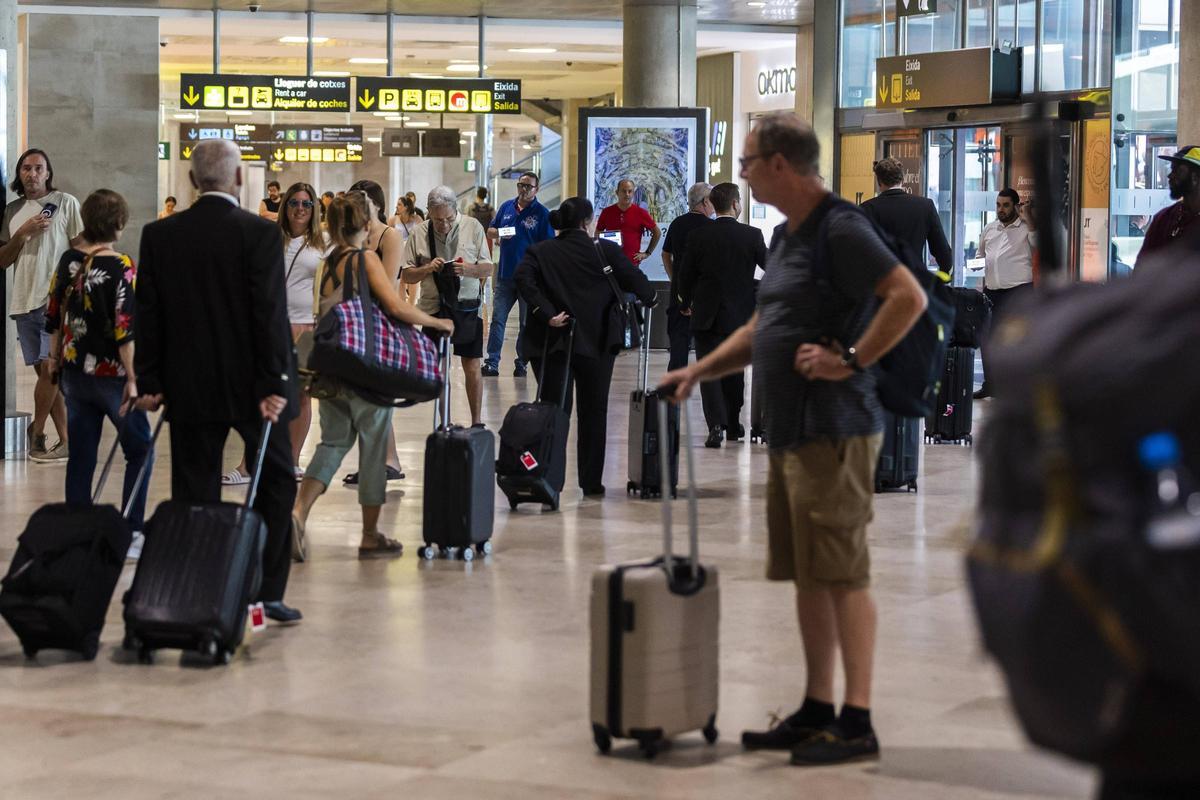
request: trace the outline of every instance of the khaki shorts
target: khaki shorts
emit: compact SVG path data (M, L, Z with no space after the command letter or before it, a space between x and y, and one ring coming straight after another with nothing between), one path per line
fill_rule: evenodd
M869 558L865 529L873 518L874 476L883 434L833 440L816 440L791 449L770 453L767 498L768 550L766 577L770 580L791 580L801 588L865 588L869 583Z

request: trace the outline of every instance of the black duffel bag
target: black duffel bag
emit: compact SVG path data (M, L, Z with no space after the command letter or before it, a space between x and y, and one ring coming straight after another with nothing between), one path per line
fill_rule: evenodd
M979 440L982 463L976 537L968 556L969 582L985 645L1002 668L1016 713L1030 739L1043 747L1114 770L1133 759L1160 777L1185 769L1200 772L1194 756L1200 744L1200 719L1181 720L1163 736L1149 697L1173 697L1176 707L1196 707L1200 684L1200 543L1180 535L1169 547L1146 536L1148 525L1162 510L1154 476L1139 463L1139 449L1151 434L1166 432L1179 443L1183 473L1200 474L1200 271L1182 252L1159 269L1140 269L1133 279L1104 285L1079 284L1060 290L1032 293L1013 303L991 337L988 369L997 389Z
M955 313L951 346L960 347L979 348L987 332L992 313L992 305L985 293L977 289L965 287L955 287L950 290L955 308Z

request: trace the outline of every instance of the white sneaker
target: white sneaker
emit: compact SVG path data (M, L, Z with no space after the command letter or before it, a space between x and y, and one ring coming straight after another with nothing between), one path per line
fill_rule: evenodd
M127 552L126 557L127 563L135 563L139 561L145 540L144 534L140 531L135 531L132 537L131 544Z

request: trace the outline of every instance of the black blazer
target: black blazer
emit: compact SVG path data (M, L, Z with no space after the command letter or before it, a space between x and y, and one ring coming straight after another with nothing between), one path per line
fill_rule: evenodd
M594 243L585 230L565 230L555 239L534 244L527 250L514 275L519 293L529 305L525 331L525 358L539 358L546 339L549 320L563 310L576 320L574 346L576 355L598 359L603 353L607 330L608 309L615 300L615 295L603 271L603 261L612 267L614 277L623 291L633 293L644 303L652 305L656 295L645 275L627 258L619 245L603 240Z
M136 291L138 330L135 359L139 390L143 394L163 394L169 418L190 423L233 422L259 418L258 402L268 395L281 395L289 401L283 418L293 418L297 405L294 354L287 314L282 237L276 224L238 208L221 196L205 195L185 211L146 225L142 232Z
M677 292L681 308L691 308L691 331L703 331L718 326L729 333L749 319L755 308L755 267L765 267L767 250L761 230L722 215L713 224L702 226L689 235L686 255L678 270Z
M950 246L945 236L935 204L928 198L913 195L900 188L892 188L862 203L861 208L885 231L895 238L908 243L915 255L921 255L927 242L932 256L942 271L953 275L954 261Z

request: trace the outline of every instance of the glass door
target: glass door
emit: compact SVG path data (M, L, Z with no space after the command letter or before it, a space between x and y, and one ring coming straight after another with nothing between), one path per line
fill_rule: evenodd
M1000 128L996 126L935 129L926 131L926 196L934 201L955 257L954 286L982 287L983 266L976 257L983 228L994 219L996 193L1002 188L1003 156L1000 146Z

